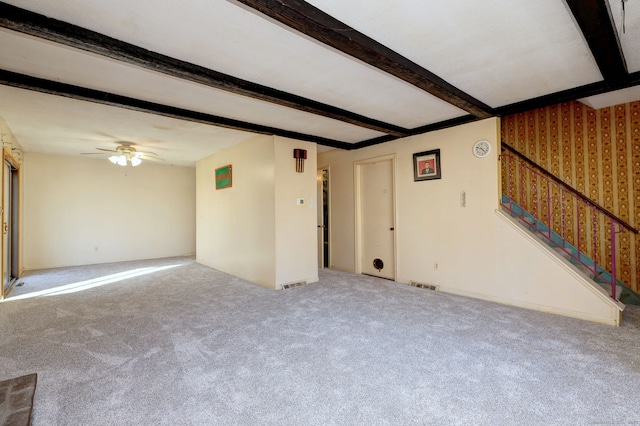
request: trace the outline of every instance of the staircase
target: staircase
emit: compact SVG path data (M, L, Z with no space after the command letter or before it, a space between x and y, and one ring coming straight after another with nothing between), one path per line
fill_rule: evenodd
M610 273L600 265L594 264L593 260L583 253L552 230L549 235L549 228L529 212L522 209L519 205L515 203L504 193L502 196L502 208L508 212L511 216L520 219L529 230L554 249L557 254L567 260L584 274L607 291L611 291L611 282L612 278ZM614 299L626 304L640 305L640 295L634 292L618 279L616 279Z
M587 198L504 143L503 151L500 157L502 165L503 193L501 202L502 206L510 215L519 219L521 223L587 276L607 291L614 299L626 304L640 305L640 296L616 276L621 261L616 237L622 232L639 233L636 229Z

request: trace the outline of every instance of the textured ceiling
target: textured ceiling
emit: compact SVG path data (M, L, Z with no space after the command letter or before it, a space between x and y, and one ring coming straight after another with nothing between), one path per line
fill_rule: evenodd
M619 82L603 78L598 52L590 43L568 2L553 0L474 1L368 0L257 1L275 13L283 7L299 7L304 19L335 19L352 30L328 28L339 36L341 31L399 59L418 75L418 83L444 80L445 97L406 77L406 70L394 75L380 67L380 57L365 62L315 38L313 33L302 34L274 16L268 17L242 1L220 0L151 1L99 0L13 0L0 4L0 69L6 72L0 86L0 115L6 120L24 150L75 155L99 148L113 148L119 140L131 141L166 158L168 164L192 166L197 160L253 136L255 132L279 134L318 142L322 147L355 148L458 123L557 101L590 97L622 88L622 97L635 96L640 64L640 0L626 0L625 34L621 34L621 2L601 0L607 7L628 68ZM135 58L118 56L120 51L104 53L92 37L94 33L107 45L114 41L133 48ZM32 32L12 6L43 15ZM159 65L135 59L147 51L161 59ZM72 42L67 41L78 27L92 32ZM481 115L456 102L460 96L481 110ZM59 21L63 21L61 36L45 39ZM252 93L234 91L235 80L252 88ZM210 76L220 74L237 79L221 82ZM77 96L85 89L93 89L90 96ZM196 73L196 78L185 77L184 70ZM273 103L273 97L287 100L283 104ZM117 96L125 99L121 109Z
M421 0L354 2L335 0L311 0L312 4L445 79L450 83L493 107L504 105L594 82L602 78L585 42L564 2L556 0L512 0L507 3L497 0L432 2Z

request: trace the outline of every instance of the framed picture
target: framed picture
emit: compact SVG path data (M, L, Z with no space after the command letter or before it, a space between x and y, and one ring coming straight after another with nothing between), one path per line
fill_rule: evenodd
M435 179L441 179L440 149L427 151L413 154L414 181L430 180Z
M230 163L228 165L215 169L215 176L216 190L228 188L232 187L232 167Z

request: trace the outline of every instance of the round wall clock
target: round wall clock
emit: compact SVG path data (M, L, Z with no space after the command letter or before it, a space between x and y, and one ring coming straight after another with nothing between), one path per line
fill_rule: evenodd
M491 151L491 144L486 140L478 140L473 146L473 153L476 157L481 158L488 156Z

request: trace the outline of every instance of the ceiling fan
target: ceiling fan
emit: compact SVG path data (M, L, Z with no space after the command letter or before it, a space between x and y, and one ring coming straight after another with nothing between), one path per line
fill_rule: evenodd
M111 155L107 158L113 163L122 166L129 164L135 167L142 163L142 160L161 162L165 161L156 154L157 153L139 151L134 148L132 143L120 141L118 146L114 150L101 148L95 148L101 152L81 153L81 155Z

